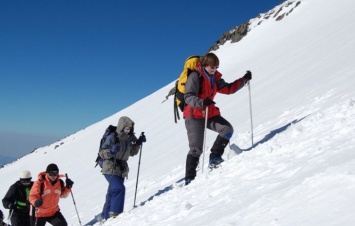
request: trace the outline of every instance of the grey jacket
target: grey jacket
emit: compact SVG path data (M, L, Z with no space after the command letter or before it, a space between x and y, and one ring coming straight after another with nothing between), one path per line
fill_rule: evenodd
M137 155L139 151L141 145L136 144L137 139L134 133L134 122L128 117L124 116L119 119L117 127L116 133L112 133L108 136L103 145L99 153L100 157L104 160L101 172L104 174L110 174L117 175L123 177L127 177L129 172L129 168L127 162L128 158L131 156ZM111 154L110 150L114 144L120 143L120 149L115 155ZM131 130L129 134L125 134L122 129L130 126Z

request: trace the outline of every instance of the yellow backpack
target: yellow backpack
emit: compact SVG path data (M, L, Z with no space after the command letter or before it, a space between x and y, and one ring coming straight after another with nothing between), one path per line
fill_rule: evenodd
M195 70L196 65L200 62L200 56L191 56L186 59L183 70L175 84L174 103L174 112L175 124L177 121L177 119L180 119L178 108L182 111L184 110L185 104L184 98L185 90L185 84L190 73Z

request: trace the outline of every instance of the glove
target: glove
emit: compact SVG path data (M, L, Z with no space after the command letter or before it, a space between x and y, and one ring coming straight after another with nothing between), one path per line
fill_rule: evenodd
M206 107L210 105L215 104L215 102L209 98L207 98L203 100L203 107Z
M8 206L8 209L15 209L15 204L14 203L10 203Z
M113 156L114 155L119 152L120 148L120 144L117 143L111 147L110 152Z
M248 70L244 76L243 75L244 83L246 83L252 79L252 73L249 71Z
M34 204L35 207L39 207L43 204L43 200L44 199L40 198L36 200Z
M146 136L143 134L142 133L136 142L136 144L140 145L144 142L146 142Z
M71 189L74 183L71 179L67 178L65 182L67 188Z

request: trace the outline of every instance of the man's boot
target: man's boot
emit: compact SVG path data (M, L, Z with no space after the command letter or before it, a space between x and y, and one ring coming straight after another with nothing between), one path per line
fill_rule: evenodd
M185 185L189 184L191 181L195 179L196 175L196 169L199 163L199 157L188 154L187 156L186 163L186 168L185 181Z
M219 164L223 162L224 161L222 157L221 156L223 155L225 147L226 147L229 142L229 140L222 137L218 135L211 149L210 157L209 162L209 168L217 168Z

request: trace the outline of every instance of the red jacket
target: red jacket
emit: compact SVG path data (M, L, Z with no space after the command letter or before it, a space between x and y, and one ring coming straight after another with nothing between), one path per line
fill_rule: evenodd
M31 189L29 197L29 201L33 206L36 200L42 196L43 202L41 206L36 209L36 217L49 217L54 215L59 209L58 203L60 198L64 198L68 196L71 190L65 186L61 187L60 179L58 178L53 185L51 183L45 172L42 172L38 175L38 179L34 183ZM43 194L41 194L41 183L45 183L44 184Z
M233 94L244 86L244 79L240 78L236 80L232 83L227 83L222 79L222 75L220 72L216 71L214 75L210 76L206 74L204 69L200 66L195 67L197 72L192 72L186 82L185 87L185 96L184 96L186 104L183 114L184 118L187 117L191 117L203 119L206 117L204 115L203 100L209 97L212 101L217 93L228 94ZM220 109L213 104L208 107L208 119L221 114L220 113ZM198 79L198 74L203 77L201 85L200 83L200 79Z

